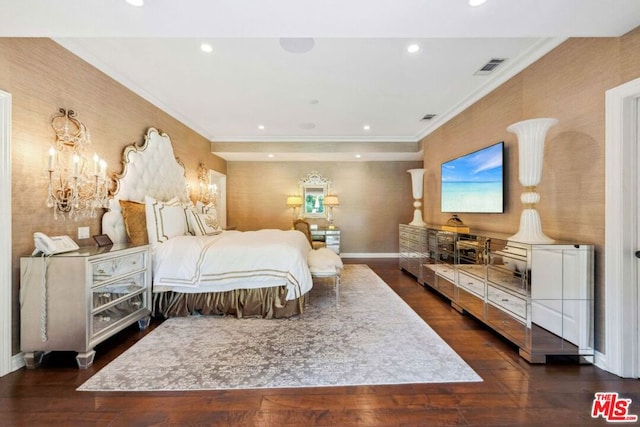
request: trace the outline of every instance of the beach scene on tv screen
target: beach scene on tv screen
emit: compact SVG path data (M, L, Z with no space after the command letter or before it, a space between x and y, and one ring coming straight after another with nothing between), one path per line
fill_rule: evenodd
M503 161L502 144L499 143L442 164L442 195L441 211L453 213L459 212L494 213L501 213L503 209Z

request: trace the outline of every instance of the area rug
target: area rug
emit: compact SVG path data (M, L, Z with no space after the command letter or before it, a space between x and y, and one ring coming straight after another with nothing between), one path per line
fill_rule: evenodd
M123 353L79 387L79 391L171 391L307 387L423 383L476 382L482 380L419 316L366 265L345 265L338 300L331 280L316 280L310 295L310 302L304 314L290 319L267 319L202 316L169 319Z

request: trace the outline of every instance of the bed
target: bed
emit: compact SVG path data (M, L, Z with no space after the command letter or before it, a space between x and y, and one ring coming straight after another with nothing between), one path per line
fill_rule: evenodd
M142 145L133 144L125 148L123 155L123 171L114 178L116 182L109 208L102 217L102 233L108 235L114 243L150 244L152 253L153 315L164 317L217 314L271 318L288 317L302 313L306 297L312 286L312 279L307 260L311 247L303 233L292 230L224 231L218 225L214 206L190 202L184 167L175 157L169 136L152 127L147 132Z

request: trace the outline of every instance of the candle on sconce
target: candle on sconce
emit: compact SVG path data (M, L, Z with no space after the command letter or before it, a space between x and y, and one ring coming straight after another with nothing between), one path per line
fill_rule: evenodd
M78 155L74 155L73 157L74 171L74 175L73 175L76 179L79 175L79 165L80 159Z
M52 146L49 150L48 169L50 172L54 170L55 156L55 150Z
M100 160L99 162L100 170L100 174L102 178L106 178L106 174L107 164L105 160Z
M100 171L99 166L100 168L100 159L96 152L95 154L94 152L93 160L94 162L94 176L98 176Z

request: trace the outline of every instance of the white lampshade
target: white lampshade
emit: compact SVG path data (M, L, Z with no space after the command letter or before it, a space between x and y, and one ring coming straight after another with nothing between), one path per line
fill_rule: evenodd
M296 196L288 196L287 198L286 205L289 207L298 207L302 205L302 197L298 195L294 195Z
M340 204L339 201L338 196L334 195L328 195L324 197L323 204L327 206L335 206Z

